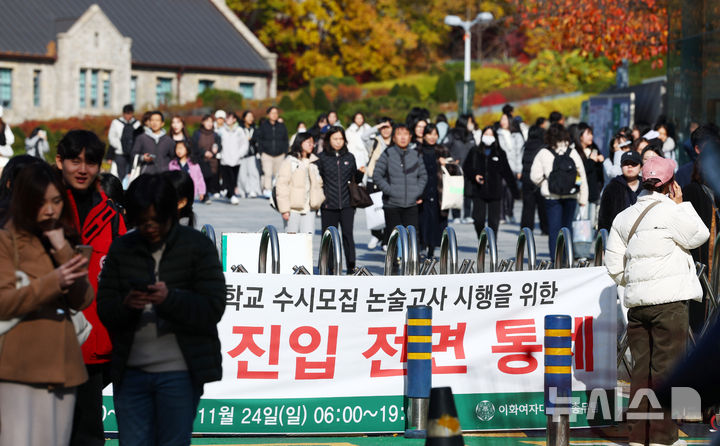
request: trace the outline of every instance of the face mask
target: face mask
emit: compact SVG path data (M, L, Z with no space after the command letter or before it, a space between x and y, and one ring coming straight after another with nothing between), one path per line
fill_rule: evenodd
M495 137L491 135L483 135L481 140L484 145L489 146L493 145L495 141Z

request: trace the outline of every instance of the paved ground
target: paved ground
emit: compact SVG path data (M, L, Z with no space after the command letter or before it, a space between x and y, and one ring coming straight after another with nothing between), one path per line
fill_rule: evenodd
M195 203L194 208L198 220L197 227L210 223L215 229L218 241L222 232L256 232L268 224L274 225L281 232L283 227L281 215L270 207L266 199L241 199L240 204L235 206L223 199L214 202L210 205ZM385 253L379 247L371 251L367 247L370 236L365 224L364 210L359 210L356 214L354 235L357 253L357 266L365 266L374 274L383 274L384 270ZM459 263L464 259L475 260L477 255L477 237L472 224L450 224L456 230L459 252ZM518 234L520 229L518 224L501 223L497 239L500 259L514 258ZM534 232L539 260L549 258L546 236L541 235L538 228ZM317 263L320 240L320 217L316 221L316 236L313 241L314 254L312 259ZM520 202L516 200L515 217L519 220L521 207ZM435 256L439 258L439 249L436 249Z

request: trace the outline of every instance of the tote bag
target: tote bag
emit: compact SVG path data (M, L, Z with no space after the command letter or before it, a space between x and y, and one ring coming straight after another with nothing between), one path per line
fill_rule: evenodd
M369 230L379 230L385 228L385 218L383 208L383 203L382 199L383 195L381 191L369 194L372 201L372 205L364 209L366 221L366 225Z
M442 166L442 174L443 188L441 200L441 210L462 209L464 197L464 175L450 175L445 166Z

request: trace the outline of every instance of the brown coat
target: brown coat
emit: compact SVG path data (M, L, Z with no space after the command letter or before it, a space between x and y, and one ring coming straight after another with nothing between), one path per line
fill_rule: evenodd
M73 325L69 317L68 308L83 309L93 301L94 293L87 280L78 280L65 294L61 290L52 260L37 237L18 231L9 222L4 231L0 229L0 320L26 315L18 324L1 337L0 356L0 380L32 384L71 387L77 386L87 381L87 374ZM11 233L15 235L19 269L27 275L30 281L29 285L16 290L14 252ZM73 249L67 244L63 249L52 254L57 264L65 263L73 257Z

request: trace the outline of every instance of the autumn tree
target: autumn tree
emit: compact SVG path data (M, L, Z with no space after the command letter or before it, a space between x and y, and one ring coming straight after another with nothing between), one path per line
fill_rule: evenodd
M228 5L255 31L262 42L280 55L279 68L290 77L296 76L295 81L307 81L315 77L347 75L383 79L404 74L407 65L405 55L417 46L417 37L398 16L394 1L360 2L352 0L228 0Z
M514 17L519 25L525 28L529 38L526 50L532 53L551 48L561 51L580 49L584 56L606 57L616 66L620 65L624 59L636 63L642 60L653 60L654 67L662 67L663 57L667 51L668 26L666 2L654 0L561 0L511 0L516 9Z

